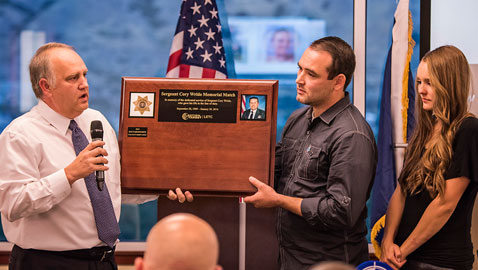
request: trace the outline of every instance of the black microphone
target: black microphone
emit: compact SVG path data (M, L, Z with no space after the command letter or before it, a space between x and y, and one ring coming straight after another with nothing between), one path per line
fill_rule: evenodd
M103 129L102 122L98 120L95 120L91 122L91 125L90 130L92 141L94 141L103 140ZM104 186L105 177L104 176L104 171L97 171L95 172L96 176L96 180L99 191L102 191ZM103 165L103 162L99 164ZM98 155L101 156L103 155Z

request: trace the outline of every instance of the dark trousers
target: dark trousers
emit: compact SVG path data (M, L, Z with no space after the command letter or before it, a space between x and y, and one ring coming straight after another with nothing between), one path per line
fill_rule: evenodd
M118 270L114 255L114 249L107 247L99 247L90 249L86 249L66 251L50 251L30 249L23 249L15 245L13 248L9 261L9 270Z

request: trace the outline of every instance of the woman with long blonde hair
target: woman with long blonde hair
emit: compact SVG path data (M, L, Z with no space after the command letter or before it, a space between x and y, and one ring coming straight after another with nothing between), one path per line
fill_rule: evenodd
M405 154L404 166L398 180L398 185L391 198L386 215L385 233L382 242L382 260L395 269L472 269L474 257L470 231L472 212L478 188L478 119L468 112L468 103L471 75L467 59L459 49L453 46L443 46L427 53L420 62L417 72L416 89L419 96L416 101L417 125Z

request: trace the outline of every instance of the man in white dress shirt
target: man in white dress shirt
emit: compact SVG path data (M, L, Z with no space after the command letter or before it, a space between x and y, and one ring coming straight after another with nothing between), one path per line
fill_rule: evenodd
M3 229L8 241L14 244L10 261L9 269L117 269L114 257L114 244L109 246L99 238L91 201L84 178L96 171L105 171L105 182L117 222L119 220L121 203L120 172L120 156L115 132L103 115L98 111L88 108L89 88L86 76L88 70L82 59L71 46L59 43L49 43L38 49L30 64L30 75L33 89L40 102L28 112L12 121L0 136L0 207ZM73 120L85 135L89 143L77 156L72 141L72 131L70 126ZM103 141L91 142L90 123L94 120L101 120L104 131ZM186 196L179 189L177 196L171 190L169 198L192 201L192 195L186 191ZM143 197L135 196L124 202L137 203L145 201L152 196Z

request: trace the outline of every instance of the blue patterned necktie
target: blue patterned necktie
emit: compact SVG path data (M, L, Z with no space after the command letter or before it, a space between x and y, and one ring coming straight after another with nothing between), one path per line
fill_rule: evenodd
M94 173L92 173L84 178L89 196L92 204L99 239L106 243L108 246L113 247L120 233L119 225L115 216L113 205L105 182L104 190L99 191L96 185L96 177ZM85 135L74 120L70 120L69 128L72 132L72 141L77 156L88 144L88 141Z

